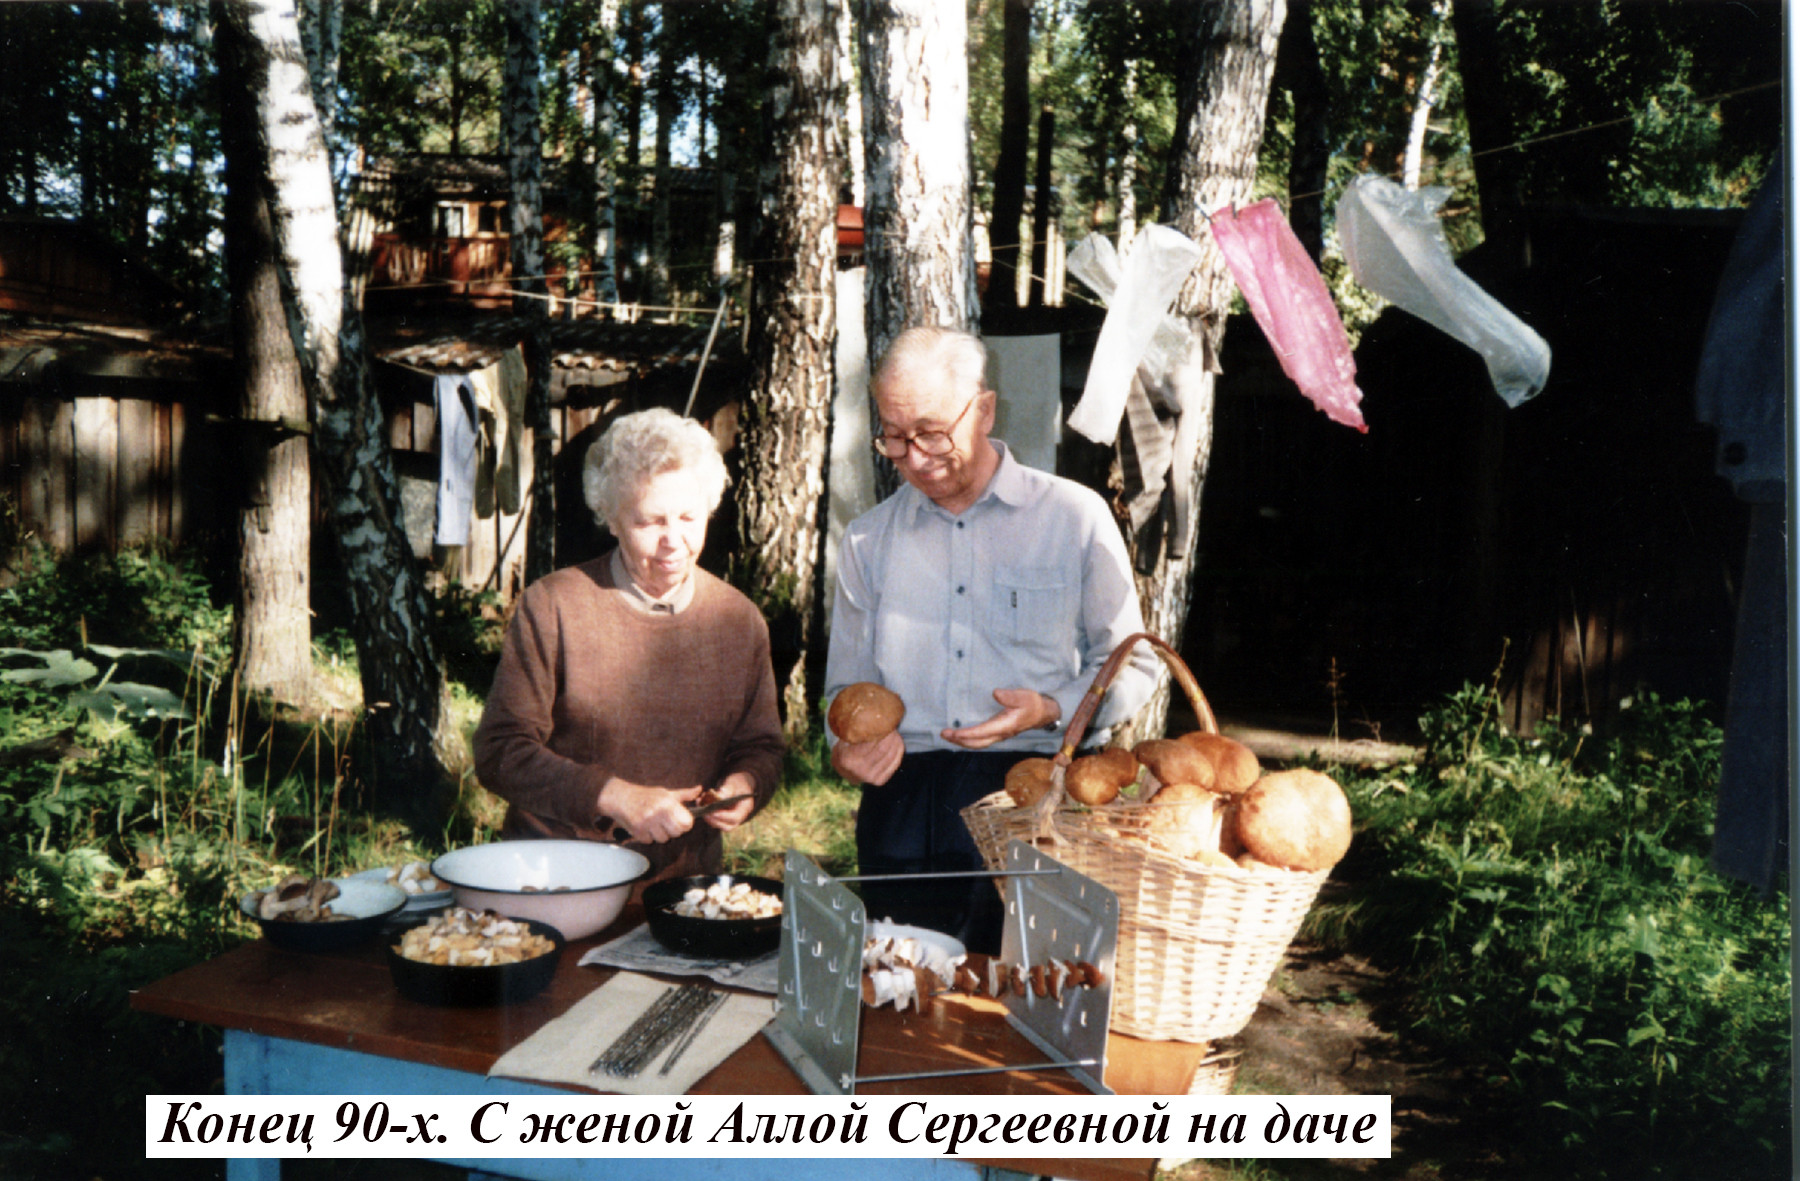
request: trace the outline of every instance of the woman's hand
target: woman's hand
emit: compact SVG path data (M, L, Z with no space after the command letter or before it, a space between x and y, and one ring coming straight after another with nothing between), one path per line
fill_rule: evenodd
M755 804L753 779L747 773L737 772L724 778L718 786L716 793L720 799L738 799L739 803L710 812L703 818L708 824L722 832L730 831L747 821L753 812Z
M615 777L603 786L597 799L597 811L626 829L632 840L647 843L664 843L689 831L694 822L686 803L698 798L703 789L698 785L680 790L635 784Z
M898 769L905 752L904 741L896 730L870 743L852 743L840 741L831 748L831 761L833 766L843 777L852 782L879 786L886 783Z

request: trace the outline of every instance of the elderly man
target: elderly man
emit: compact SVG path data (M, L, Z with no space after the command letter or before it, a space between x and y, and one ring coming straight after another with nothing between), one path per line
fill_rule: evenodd
M1104 659L1143 624L1120 531L1100 496L1079 484L1026 468L991 436L997 397L984 383L986 350L972 335L947 329L915 327L897 338L872 383L880 419L875 448L895 463L907 486L852 523L841 544L826 678L828 695L858 681L877 681L900 695L908 710L899 732L872 743L835 743L832 764L846 778L864 785L856 832L861 870L868 875L981 869L981 857L959 815L961 808L1002 787L1007 769L1024 757L1054 753L1065 739L1062 730ZM868 914L948 931L976 951L998 952L1001 910L989 879L864 882ZM1116 678L1087 739L1103 743L1107 727L1141 707L1153 688L1154 654L1142 648Z

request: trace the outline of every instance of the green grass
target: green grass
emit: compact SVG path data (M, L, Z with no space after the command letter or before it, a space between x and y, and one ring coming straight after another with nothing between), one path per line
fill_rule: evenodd
M860 794L830 770L820 726L814 726L812 743L800 750L790 750L785 761L783 783L772 800L752 822L727 834L724 847L729 871L780 878L785 852L791 848L809 856L826 871L838 876L854 873L856 865L854 817Z

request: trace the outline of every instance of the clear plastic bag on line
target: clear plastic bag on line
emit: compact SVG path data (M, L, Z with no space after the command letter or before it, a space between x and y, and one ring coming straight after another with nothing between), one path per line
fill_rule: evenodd
M1450 193L1439 186L1410 191L1389 179L1369 174L1351 183L1336 207L1337 228L1345 256L1358 283L1473 348L1485 359L1495 390L1513 408L1541 392L1548 378L1551 356L1547 342L1457 268L1436 213Z

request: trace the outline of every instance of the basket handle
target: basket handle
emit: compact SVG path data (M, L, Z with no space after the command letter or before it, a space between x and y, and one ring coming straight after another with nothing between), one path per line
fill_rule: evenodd
M1100 705L1105 693L1139 641L1148 643L1169 668L1174 678L1188 696L1203 732L1217 734L1219 729L1212 709L1191 671L1176 651L1162 639L1148 632L1140 632L1129 636L1117 646L1099 670L1067 726L1065 742L1053 760L1059 769L1068 766Z

